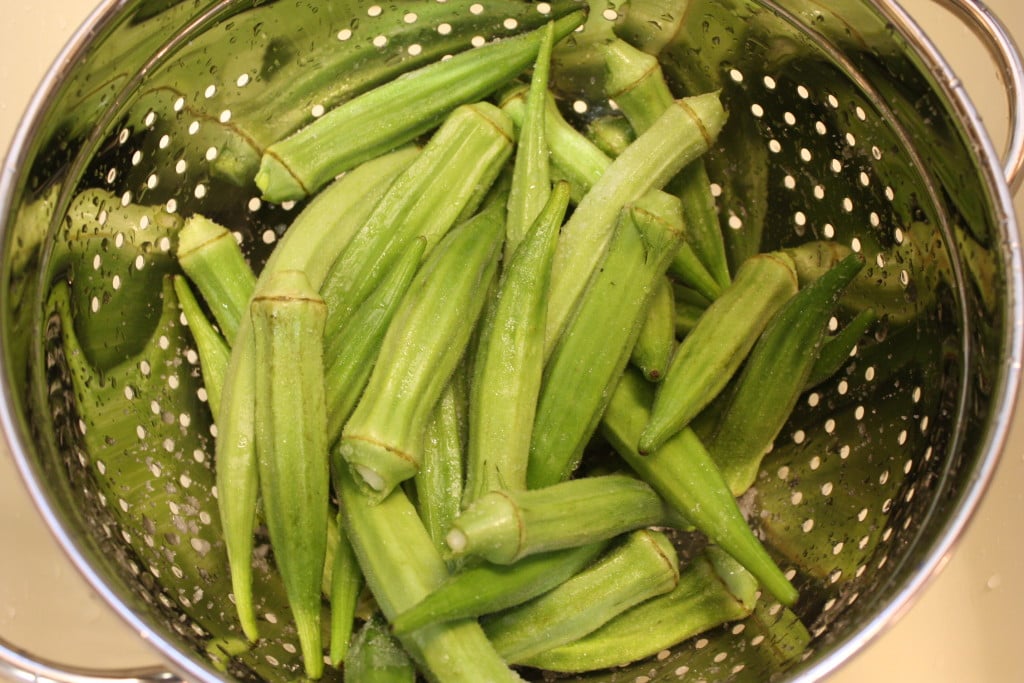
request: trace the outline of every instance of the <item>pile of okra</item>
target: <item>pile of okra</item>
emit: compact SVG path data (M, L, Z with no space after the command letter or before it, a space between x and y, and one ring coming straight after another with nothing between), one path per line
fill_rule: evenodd
M267 149L255 180L266 202L310 199L256 274L229 229L199 215L188 218L179 238L179 297L196 344L215 422L218 500L240 626L249 639L260 637L251 586L255 527L265 523L292 611L307 676L320 678L326 664L344 667L346 681L389 670L397 680L515 681L526 667L568 673L618 666L656 654L704 630L746 616L760 593L792 607L797 592L752 532L737 504L803 390L835 372L869 322L870 312L834 335L827 328L838 298L862 267L860 257L838 254L811 276L800 265L799 250L755 253L731 273L704 157L728 117L718 91L675 97L654 58L617 39L600 46L615 116L601 128L570 125L550 85L552 47L579 26L586 15L575 11L541 28L438 61L359 95ZM681 563L672 539L675 530L697 533L708 542L695 558ZM321 624L325 597L331 623Z

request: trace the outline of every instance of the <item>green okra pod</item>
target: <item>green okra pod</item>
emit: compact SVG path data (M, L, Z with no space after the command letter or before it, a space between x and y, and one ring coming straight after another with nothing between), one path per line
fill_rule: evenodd
M556 587L591 564L607 546L608 542L597 542L525 557L511 565L480 563L462 567L422 600L394 618L392 627L395 633L405 633L433 623L476 617L498 612L523 603Z
M628 361L658 283L663 279L669 261L683 239L678 199L664 193L651 193L624 210L604 261L594 274L573 316L552 352L545 368L534 421L527 475L528 488L540 488L565 480L577 466L587 443L595 430L611 390Z
M243 255L235 236L226 228L203 216L196 214L186 220L179 235L177 254L178 260L190 280L196 285L218 324L229 345L233 343L256 282L256 277Z
M230 358L230 349L227 343L207 317L184 276L174 276L173 283L178 302L196 345L208 401L215 422L219 408L224 378Z
M586 129L586 136L591 141L605 154L612 158L622 153L636 138L636 133L626 118L619 114L609 114L597 118L587 124Z
M534 490L512 491L492 491L478 498L455 519L446 537L447 546L456 556L471 555L498 564L510 564L530 555L607 540L622 533L664 522L667 517L664 501L649 485L632 477L614 474L578 478Z
M710 546L682 570L677 585L671 592L655 597L624 612L592 632L572 642L545 650L523 661L525 665L556 672L575 673L618 667L649 657L722 624L748 617L753 609L756 598L756 582L737 580L744 570L723 553L715 553L714 546Z
M311 678L320 678L323 670L321 623L321 591L327 543L330 481L323 382L323 329L326 316L325 305L302 271L279 271L254 293L251 306L256 366L256 426L255 435L262 507L279 573L282 577L298 633L306 674Z
M490 43L490 44L420 68L347 101L289 137L272 145L264 152L255 181L266 199L276 202L308 196L341 172L409 141L433 128L456 106L481 99L516 76L535 60L544 34L540 29ZM582 23L586 13L576 12L553 21L555 40L561 39Z
M641 455L636 447L640 433L649 418L655 387L636 372L629 370L623 375L612 396L601 422L601 433L632 469L666 501L714 543L730 554L758 579L764 587L784 603L791 604L796 598L796 591L751 530L728 486L704 445L691 429L685 427L658 449L646 455Z
M696 256L717 285L719 293L732 282L718 210L704 160L699 158L682 169L666 188L681 198L688 237L688 243ZM684 278L695 269L681 258L674 261L669 271Z
M649 422L641 434L639 449L641 453L651 453L683 427L724 388L741 364L771 317L797 290L797 282L791 259L780 251L757 255L747 260L730 285L706 310L678 347L663 381L658 386Z
M426 239L427 254L451 228L475 213L512 151L514 128L509 118L493 105L481 102L460 107L451 113L430 139L415 161L396 179L333 265L321 289L329 310L327 329L329 333L340 328L356 308L376 287L383 276L410 242L418 237Z
M851 254L819 278L799 291L773 316L754 346L738 378L727 407L707 444L708 449L734 494L741 495L753 484L764 455L783 427L806 384L826 332L826 326L844 290L863 268L863 258L858 254Z
M507 661L518 663L528 659L547 649L572 642L592 632L628 609L656 596L668 593L679 583L680 571L676 551L670 540L661 532L643 529L629 534L594 564L550 591L526 603L484 620L481 624L495 648Z
M343 524L369 587L382 613L390 621L422 600L445 581L448 576L447 566L437 551L416 510L400 487L380 501L369 499L346 467L332 467L334 487L340 498ZM507 666L491 645L477 622L470 618L428 625L397 636L429 679L469 683L512 681L521 680Z
M363 585L362 575L350 543L341 525L339 518L329 531L330 535L327 559L330 565L330 572L325 566L325 577L329 577L328 592L327 593L330 605L330 623L329 660L332 665L337 666L346 659L349 647L360 592Z
M350 651L351 655L345 663L343 674L343 683L415 683L417 668L398 642L391 634L386 620L378 613L374 613L363 624L353 638Z
M641 371L648 380L655 382L660 381L664 375L676 346L676 307L673 288L668 278L663 278L656 286L649 308L634 346L631 353L630 362Z
M553 269L546 338L548 348L554 347L591 275L604 257L622 208L652 190L659 189L684 166L709 148L726 117L718 92L678 100L661 115L652 127L639 136L633 144L617 157L582 199L563 228L556 251Z
M421 462L424 430L430 413L466 349L498 265L504 229L504 202L494 201L486 209L450 232L427 258L410 287L410 294L402 301L382 341L380 352L364 393L345 426L337 449L365 487L377 498L385 497L397 484L415 475Z
M805 389L819 385L837 373L855 350L858 343L876 319L875 311L869 308L860 312L840 330L835 334L823 341L805 384Z
M524 240L502 272L497 291L483 318L474 364L474 376L470 391L469 430L464 504L468 504L488 491L495 489L515 490L525 488L533 423L543 370L545 325L551 266L559 230L569 202L569 184L559 182Z

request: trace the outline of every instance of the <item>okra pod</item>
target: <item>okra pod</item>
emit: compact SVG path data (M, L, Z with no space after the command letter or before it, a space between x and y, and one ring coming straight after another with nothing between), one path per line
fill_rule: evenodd
M641 371L648 380L654 382L660 381L666 370L676 346L675 328L676 308L672 285L667 278L663 278L656 286L648 311L631 354L630 362Z
M867 330L876 320L874 309L867 309L859 313L840 330L835 334L824 340L805 383L805 389L819 385L834 375L850 357Z
M243 255L235 236L226 228L203 216L196 214L187 219L179 235L177 258L186 274L197 287L212 313L229 345L233 343L257 279Z
M664 275L669 261L683 239L678 199L664 193L651 193L624 210L604 261L594 274L572 318L552 352L545 368L534 421L527 477L528 488L540 488L565 480L577 466L587 443L595 430L611 390L628 361L654 292Z
M347 657L359 596L363 583L362 575L350 543L341 524L339 515L337 521L329 531L327 560L329 560L330 568L325 567L325 577L329 577L328 589L327 593L330 605L330 623L329 660L334 667L340 665Z
M279 573L282 577L298 634L307 676L314 679L322 676L321 592L327 541L330 481L323 382L323 331L327 307L301 271L279 271L254 293L251 306L256 366L256 424L255 437L262 507Z
M343 430L338 450L366 488L378 499L383 498L399 483L415 475L421 462L424 430L431 411L465 351L498 264L504 229L504 202L496 201L483 211L450 232L426 260L410 286L410 293L401 303L383 339L380 352L364 393Z
M663 523L667 516L664 502L649 485L632 477L614 474L569 480L540 489L516 491L492 491L478 498L454 520L446 538L447 545L455 556L476 556L497 564L510 564L530 555L602 541L632 530Z
M712 143L726 116L717 91L676 101L626 150L616 158L580 202L563 228L556 251L553 269L546 338L548 347L552 348L565 327L572 312L589 279L606 252L622 208L652 190L659 189L685 165L705 152Z
M707 447L735 496L741 495L753 484L763 457L782 428L805 387L825 334L827 322L845 288L863 268L863 258L858 254L851 254L815 281L799 291L773 316L754 346L738 378L735 391Z
M618 667L649 657L720 625L747 617L752 612L756 599L756 582L748 581L741 587L735 576L744 572L727 556L710 546L682 570L676 587L668 593L653 598L624 612L594 631L574 641L545 650L523 661L525 665L556 672L575 673ZM727 588L726 579L733 587Z
M369 499L348 468L336 466L332 468L334 486L341 500L341 514L345 530L352 544L367 583L382 613L390 621L422 600L446 580L448 571L415 509L400 487L380 501ZM495 651L477 621L469 619L457 620L428 625L398 636L404 647L415 659L430 680L472 683L520 680Z
M379 613L375 613L365 621L354 637L351 647L351 657L346 661L343 671L343 683L414 683L416 676L415 665L390 632L386 621Z
M414 479L417 505L420 516L437 549L442 552L446 547L444 540L445 534L461 509L460 502L463 496L463 470L467 392L464 369L459 368L455 372L435 406L425 429L422 462Z
M664 379L658 386L649 422L641 435L638 449L642 453L651 453L683 427L720 392L742 363L770 318L797 290L797 283L791 259L782 252L770 252L747 259L731 284L707 309L681 343L674 356Z
M507 661L518 663L528 659L547 649L570 643L592 632L635 605L659 595L667 594L678 584L680 572L676 551L670 540L661 532L643 529L631 533L590 567L548 592L526 603L484 620L481 624L495 648Z
M569 184L561 182L556 187L522 243L502 272L497 292L483 319L474 364L474 374L470 395L465 505L492 489L525 489L531 434L543 370L546 305L552 261L559 230L569 202Z
M636 138L636 134L629 122L620 114L609 114L597 118L587 124L586 131L587 138L592 142L605 154L612 158L622 153Z
M219 408L224 378L231 353L227 343L207 317L192 291L185 277L178 275L173 278L174 289L180 306L196 346L209 406L215 422Z
M412 631L429 624L466 618L474 618L508 609L549 591L584 569L609 545L605 541L525 557L510 566L484 562L462 567L422 600L395 617L392 623L394 632L399 634Z
M309 125L265 150L255 182L267 200L277 202L304 197L314 192L338 174L381 153L406 143L434 127L456 106L478 100L512 79L535 60L544 34L540 29L489 44L419 68L356 97L331 110ZM585 17L585 12L575 12L553 21L555 40L559 40L580 25Z
M439 241L451 228L475 213L512 151L514 132L513 123L498 109L486 102L459 107L451 113L430 139L415 161L396 179L333 265L320 290L330 310L326 328L330 332L343 326L355 309L376 287L383 276L410 242L420 236L426 240L426 254L430 253Z
M601 423L601 433L630 467L666 501L714 543L730 554L758 579L764 587L785 604L791 604L797 597L795 590L751 530L729 488L708 451L690 428L684 428L658 449L646 455L641 455L636 448L640 432L648 420L655 387L633 371L626 371L615 389Z

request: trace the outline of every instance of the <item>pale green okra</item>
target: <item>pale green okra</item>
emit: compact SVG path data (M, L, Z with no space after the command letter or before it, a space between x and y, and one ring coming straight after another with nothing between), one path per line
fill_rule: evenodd
M353 638L350 650L351 655L346 662L342 673L344 683L414 683L417 675L415 665L396 639L391 634L386 620L378 613L374 613L362 625Z
M220 333L209 320L184 276L174 276L173 283L178 302L197 348L201 370L207 395L207 401L215 421L219 410L225 372L230 361L230 348Z
M673 288L668 278L663 278L655 287L654 293L641 329L631 353L630 362L641 371L648 380L654 382L660 381L667 369L677 344L676 337L676 307Z

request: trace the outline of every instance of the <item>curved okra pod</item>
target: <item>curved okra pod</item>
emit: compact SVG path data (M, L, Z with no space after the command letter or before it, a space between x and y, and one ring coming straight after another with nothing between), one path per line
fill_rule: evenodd
M434 406L465 351L498 265L504 229L504 202L494 201L483 211L449 233L422 265L384 336L378 358L365 391L342 432L338 451L366 488L378 499L385 497L397 484L415 475L421 462L424 430Z
M741 364L771 317L797 290L797 282L791 259L781 252L758 254L746 261L731 284L707 309L681 343L674 356L664 379L658 386L649 422L641 435L638 449L642 453L652 452L683 427L722 390Z
M867 309L859 313L838 332L823 341L817 357L805 383L805 389L819 385L834 375L850 357L856 348L858 343L871 325L875 322L876 316L873 309Z
M679 583L680 571L676 551L669 539L661 532L643 529L627 535L594 564L550 591L528 602L482 621L483 627L497 651L509 662L518 663L528 659L547 649L572 642L592 632L628 609L656 596L668 593Z
M672 283L664 277L656 286L648 311L631 354L630 362L643 372L644 376L650 381L656 382L662 379L676 347L675 325L676 307Z
M574 641L548 649L524 660L523 664L551 671L570 673L578 673L621 666L646 658L722 624L745 618L752 612L756 598L756 582L737 580L744 572L729 556L710 546L682 570L676 587L668 593L653 598L624 612L594 631Z
M406 143L434 127L456 106L481 99L516 76L535 60L544 34L540 29L489 44L422 67L349 100L289 137L272 145L264 152L255 181L267 200L277 202L304 197L314 192L338 174L384 152ZM555 40L559 40L580 25L585 17L585 12L575 12L553 21Z
M282 577L297 630L306 672L310 678L320 678L323 668L321 621L321 592L327 543L330 481L323 383L323 328L326 317L326 306L301 271L280 271L270 278L254 293L251 308L256 368L256 447L262 507L279 573Z
M396 179L333 265L321 289L329 311L327 330L332 332L344 325L355 309L377 286L384 275L409 243L418 237L426 239L426 255L451 228L475 213L512 151L514 128L509 118L493 105L481 102L456 108L431 137L415 161Z
M391 624L395 633L406 633L430 624L465 618L473 618L498 612L523 603L556 587L591 564L596 557L608 546L607 541L589 544L525 557L511 565L481 563L463 567L419 602L395 617Z
M474 376L470 391L466 484L463 504L467 505L488 491L495 489L525 489L531 434L543 370L546 299L549 289L551 265L559 229L568 206L569 186L561 181L551 193L548 201L501 275L497 292L483 319L473 368Z
M368 498L346 467L332 467L334 487L341 501L341 518L367 583L384 616L390 621L425 598L447 579L448 570L412 504L399 487L380 502ZM412 655L430 680L470 683L512 681L520 680L495 651L477 622L471 619L457 620L428 625L398 636L403 645Z
M574 314L550 356L545 368L534 421L527 477L528 488L540 488L565 480L577 466L587 443L596 428L611 389L626 366L658 283L663 279L669 261L683 239L678 199L664 193L650 193L624 210L604 261L591 278Z
M619 475L602 475L570 480L539 489L518 491L492 491L480 497L454 520L445 540L453 554L476 556L497 564L511 564L530 555L607 540L625 532L665 522L668 516L664 502L648 484L629 476Z
M215 423L219 409L224 377L230 358L230 349L222 336L208 319L192 291L185 276L173 276L173 284L177 299L196 345L208 401Z
M345 662L343 673L343 683L414 683L416 676L415 665L390 632L386 620L378 613L374 613L363 624L353 638L350 658Z
M647 455L642 455L635 449L639 434L648 420L655 387L632 370L625 372L614 391L601 422L601 432L628 465L666 501L714 543L730 554L758 579L764 587L785 604L791 604L797 597L795 590L751 530L729 488L707 450L691 429L684 428L658 449Z
M825 334L828 321L844 290L863 268L863 256L851 254L817 280L801 289L774 315L751 351L726 408L706 446L734 494L741 495L753 484L763 457L782 428L805 387Z

